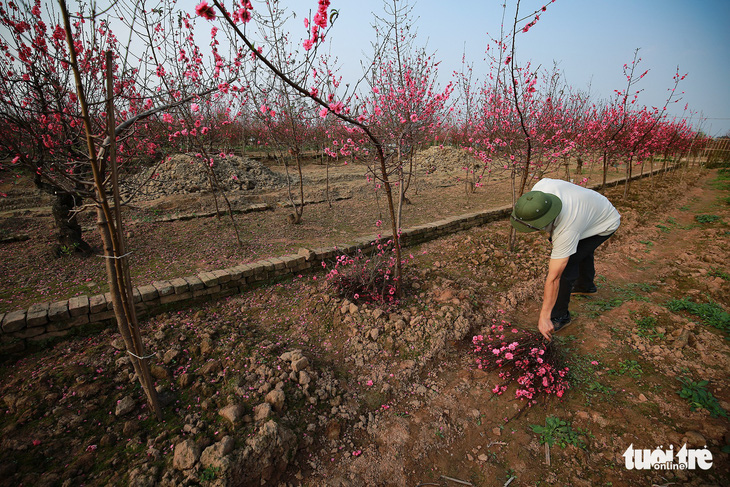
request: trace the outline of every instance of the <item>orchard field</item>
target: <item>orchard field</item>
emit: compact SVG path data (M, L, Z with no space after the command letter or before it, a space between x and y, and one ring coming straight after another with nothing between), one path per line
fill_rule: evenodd
M488 38L484 69L464 59L460 72L439 73L440 59L421 45L409 2L387 1L372 23L377 36L359 79L343 79L327 49L340 12L326 0L298 18L283 2L205 1L192 5L119 1L101 8L86 2L0 1L0 317L2 357L0 364L0 485L287 486L725 485L730 477L728 259L730 178L727 147L705 135L691 107L674 116L686 75L678 68L665 87L647 86L639 49L620 67L622 83L605 99L568 85L557 64L551 70L520 57L520 41L539 22L550 22L553 4L505 3L501 32ZM504 220L411 246L402 245L402 231L438 220L508 206L544 176L599 188L622 213L622 228L598 251L599 294L572 301L575 323L549 343L534 333L550 248L542 235L516 236ZM139 320L135 303L143 284L238 266L308 249L335 246L377 233L371 252L323 258L317 271L264 282L224 298L184 302ZM69 330L64 323L30 323L30 306L104 293L110 319ZM667 448L693 457L687 469L641 469L641 452L659 459ZM663 104L643 107L641 94L646 88L666 92ZM288 33L294 18L302 39Z
M491 391L502 379L478 368L471 337L488 333L494 321L534 332L549 251L548 241L534 234L520 239L514 251L508 250L509 224L498 222L406 249L413 257L406 266L409 294L396 306L384 308L345 300L321 275L307 275L219 301L171 311L141 323L156 387L164 407L164 421L157 421L129 376L134 373L118 333L111 329L63 340L50 349L3 363L2 476L6 485L258 485L263 478L266 485L456 485L452 478L475 485L549 485L627 485L648 484L721 485L730 472L729 454L720 451L727 444L730 391L726 385L729 363L727 295L728 172L692 167L636 181L628 198L622 198L623 186L610 187L606 193L622 214L622 228L597 255L600 292L595 296L574 299L575 324L555 339L570 370L568 390L562 398L544 396L530 409L509 390L498 396ZM714 463L709 471L629 471L621 455L628 449L686 445L711 450ZM489 204L495 196L479 190L467 198L463 186L435 174L423 181L423 193L413 197L411 211L439 208L438 216ZM351 187L352 198L307 207L324 220L346 212L352 225L331 238L355 236L371 217L371 193ZM281 209L252 214L258 229L280 226L288 213ZM195 223L196 239L212 244L227 225ZM317 231L281 245L316 246L330 237ZM32 232L30 241L2 245L17 254L31 242L49 243ZM695 403L679 395L685 389L705 392ZM145 245L148 253L165 253L166 242ZM141 234L172 223L150 223ZM558 426L538 434L535 426ZM175 259L179 266L197 253ZM358 224L351 219L360 214L369 215ZM64 256L65 267L79 257ZM185 227L164 235L187 234ZM322 168L309 168L309 178Z

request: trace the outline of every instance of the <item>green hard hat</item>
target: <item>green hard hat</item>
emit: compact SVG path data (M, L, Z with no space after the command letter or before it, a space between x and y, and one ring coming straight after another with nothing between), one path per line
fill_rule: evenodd
M559 214L562 208L562 202L557 196L539 191L531 191L521 196L516 202L510 220L512 226L518 231L523 233L541 230L553 221Z

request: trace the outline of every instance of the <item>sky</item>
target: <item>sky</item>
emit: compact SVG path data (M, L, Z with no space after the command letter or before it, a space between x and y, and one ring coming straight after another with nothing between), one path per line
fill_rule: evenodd
M622 66L632 61L635 49L639 48L640 70L649 72L636 87L643 90L637 103L650 107L664 105L677 68L687 76L677 89L684 92L680 101L669 108L669 115L691 118L693 127L715 137L730 133L730 31L726 24L730 16L730 0L555 0L542 14L539 22L527 33L518 35L516 59L519 64L530 62L550 69L556 61L571 88L585 91L589 89L595 100L605 100L613 96L613 90L625 88ZM411 0L418 35L416 43L425 47L442 61L440 72L445 84L450 73L461 68L462 52L474 67L475 76L484 76L488 69L484 54L489 38L499 36L504 0ZM339 17L330 33L331 52L340 59L345 82L361 73L359 60L371 52L370 43L374 37L372 26L373 12L383 15L383 0L332 0L330 7L339 10ZM316 12L317 0L284 0L280 2L298 14L297 21L292 28L293 36L306 35L301 20L309 11ZM519 11L528 14L544 6L542 1L523 0ZM511 26L514 17L515 1L507 0L505 23ZM684 112L685 103L693 113Z
M555 0L528 33L518 35L516 61L520 65L530 64L550 69L556 62L570 88L591 92L594 101L607 100L626 85L622 66L632 61L635 49L640 48L640 72L650 71L635 87L642 90L637 103L649 107L663 107L677 69L687 78L679 84L682 100L669 106L669 115L688 118L693 127L715 137L730 133L730 30L726 25L730 15L730 0ZM416 45L423 46L442 62L439 68L441 85L445 86L453 71L461 70L462 53L473 67L475 76L483 79L490 70L485 57L485 49L491 38L499 36L505 1L507 30L512 24L517 0L399 0L412 5L417 34ZM338 10L339 15L328 37L329 51L339 59L344 83L356 82L362 75L360 60L371 56L371 43L374 39L373 14L384 15L384 0L331 0L330 8ZM317 10L317 0L280 0L279 4L298 15L288 27L293 39L307 36L302 19ZM520 11L526 15L541 8L546 0L522 0ZM202 18L197 20L202 45L209 43L210 23ZM178 0L178 7L192 14L200 0ZM251 0L255 8L262 8L261 0ZM691 111L683 112L686 103Z

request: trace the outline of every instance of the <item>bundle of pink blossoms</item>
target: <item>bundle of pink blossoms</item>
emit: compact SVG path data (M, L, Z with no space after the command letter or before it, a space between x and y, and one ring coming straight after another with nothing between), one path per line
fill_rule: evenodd
M491 334L474 336L472 340L478 368L486 370L499 370L499 377L503 379L503 383L495 385L491 392L499 395L503 394L513 381L518 385L514 396L519 399L527 401L527 406L533 406L540 394L554 394L561 398L569 386L566 376L569 367L563 367L554 341L547 342L541 334L515 328L505 321L498 323L496 321L491 327Z

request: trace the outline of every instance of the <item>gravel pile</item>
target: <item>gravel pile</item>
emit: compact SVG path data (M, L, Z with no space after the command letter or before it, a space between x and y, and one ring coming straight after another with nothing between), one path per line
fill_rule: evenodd
M414 160L418 166L426 169L430 173L439 171L443 171L449 174L462 171L464 167L477 165L479 167L483 166L481 162L470 154L466 150L454 147L442 146L433 146L425 150L419 152L415 155Z
M271 171L258 161L233 155L224 157L215 156L212 167L201 158L186 154L178 154L168 158L162 164L146 170L128 179L122 185L122 196L130 195L141 183L142 187L134 198L143 200L154 199L175 194L206 192L211 190L209 171L213 171L221 188L226 191L242 190L247 191L276 189L285 186L286 178Z

